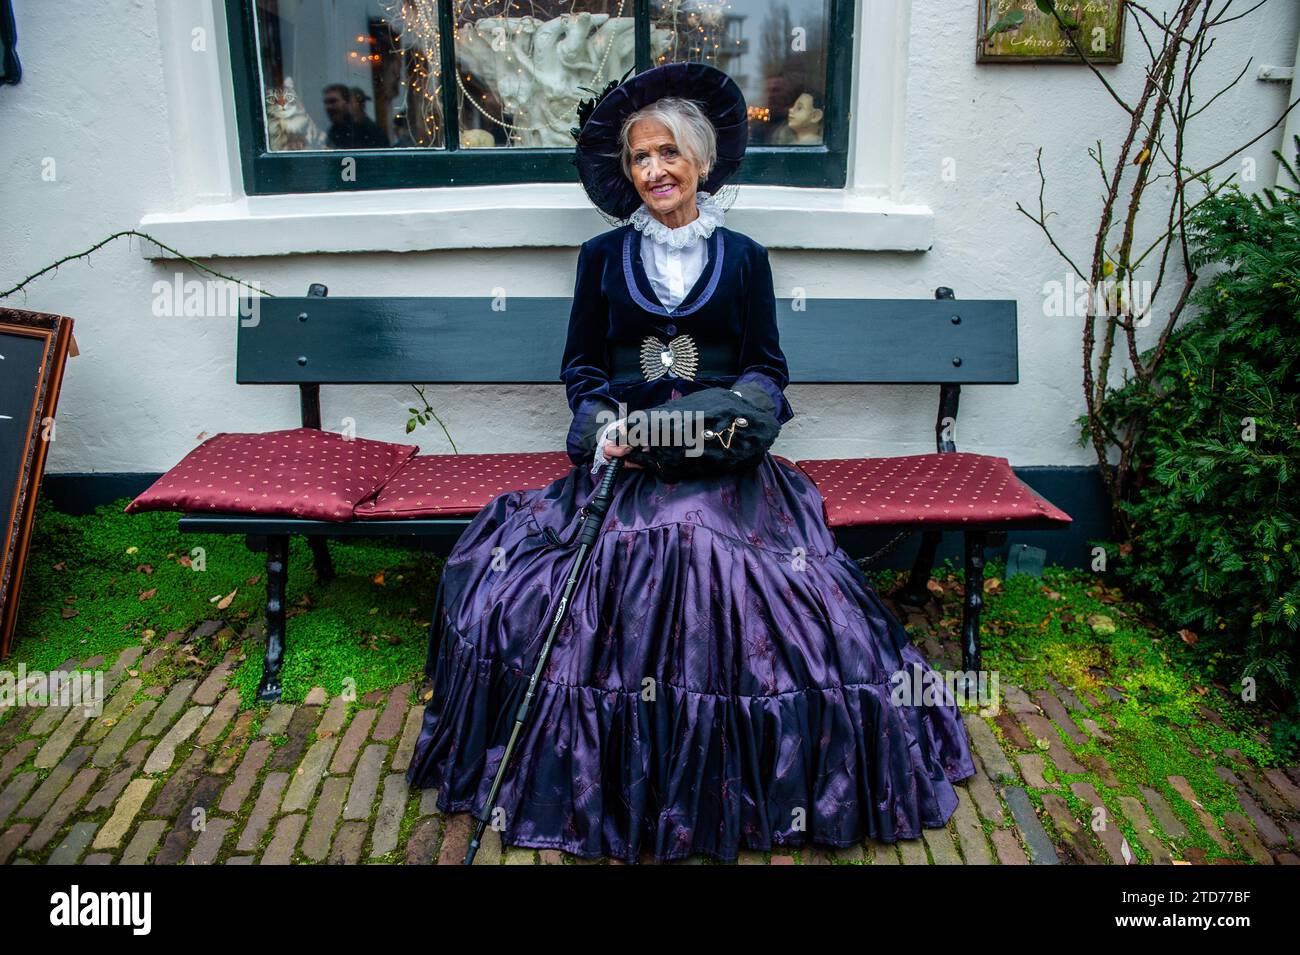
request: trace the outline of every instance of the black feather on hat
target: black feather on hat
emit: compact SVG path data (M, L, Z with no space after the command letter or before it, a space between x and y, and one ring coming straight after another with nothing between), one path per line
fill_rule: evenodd
M633 68L629 68L622 79L613 79L605 86L603 90L597 91L587 87L578 87L583 90L594 93L592 98L580 100L577 106L577 124L569 130L576 142L580 138L581 128L585 125L596 106L603 98L628 79L632 72Z

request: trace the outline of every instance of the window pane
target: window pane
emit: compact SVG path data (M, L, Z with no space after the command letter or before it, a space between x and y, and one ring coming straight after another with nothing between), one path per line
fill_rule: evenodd
M456 7L457 100L459 104L460 144L466 148L518 146L572 148L577 103L622 75L635 63L633 0L467 0Z
M274 151L445 148L438 0L250 0L253 4L268 150ZM461 148L524 147L572 149L577 102L624 74L635 64L634 0L464 0L454 5L457 71L446 78L455 82ZM652 62L702 61L720 67L738 82L748 101L753 144L793 145L822 143L829 0L650 0Z
M256 29L268 146L271 151L443 147L436 6L423 0L256 0Z
M656 62L705 62L726 72L736 81L746 98L750 120L750 142L754 145L819 145L824 143L825 95L830 0L720 0L651 0L652 52Z

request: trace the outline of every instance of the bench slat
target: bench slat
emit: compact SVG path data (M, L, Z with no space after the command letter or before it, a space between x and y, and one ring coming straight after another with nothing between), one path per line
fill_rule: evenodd
M494 311L492 297L431 298L263 297L253 317L239 320L236 380L241 384L490 383L558 383L570 307L570 298L508 298L503 310ZM777 305L782 345L795 383L1011 384L1018 381L1015 300L779 299Z

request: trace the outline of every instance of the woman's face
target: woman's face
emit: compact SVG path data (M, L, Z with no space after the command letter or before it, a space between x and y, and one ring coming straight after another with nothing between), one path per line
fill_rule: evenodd
M632 178L638 193L652 214L658 219L665 221L676 219L694 208L700 173L696 164L678 151L677 145L669 129L657 120L640 120L629 131L629 153Z

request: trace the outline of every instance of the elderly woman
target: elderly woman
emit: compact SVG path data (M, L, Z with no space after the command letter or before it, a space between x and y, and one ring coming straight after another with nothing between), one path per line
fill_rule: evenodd
M747 135L745 100L726 74L700 64L673 64L648 71L609 89L581 116L576 161L587 193L605 214L626 224L588 240L581 248L562 372L574 418L566 443L574 471L544 489L501 495L476 516L445 565L434 614L428 668L435 684L408 777L413 785L438 788L438 808L488 819L507 845L559 849L579 856L666 860L701 854L732 861L742 851L815 843L830 847L920 837L922 827L943 826L958 803L953 783L974 773L964 729L952 701L895 699L892 689L927 666L856 564L837 545L825 522L819 493L802 472L765 452L741 470L700 464L692 477L666 478L623 421L704 395L722 395L774 429L791 418L768 253L758 242L723 226L724 212L711 195L741 164ZM568 610L495 804L484 805L572 558L572 539L604 463L630 454L606 519Z

